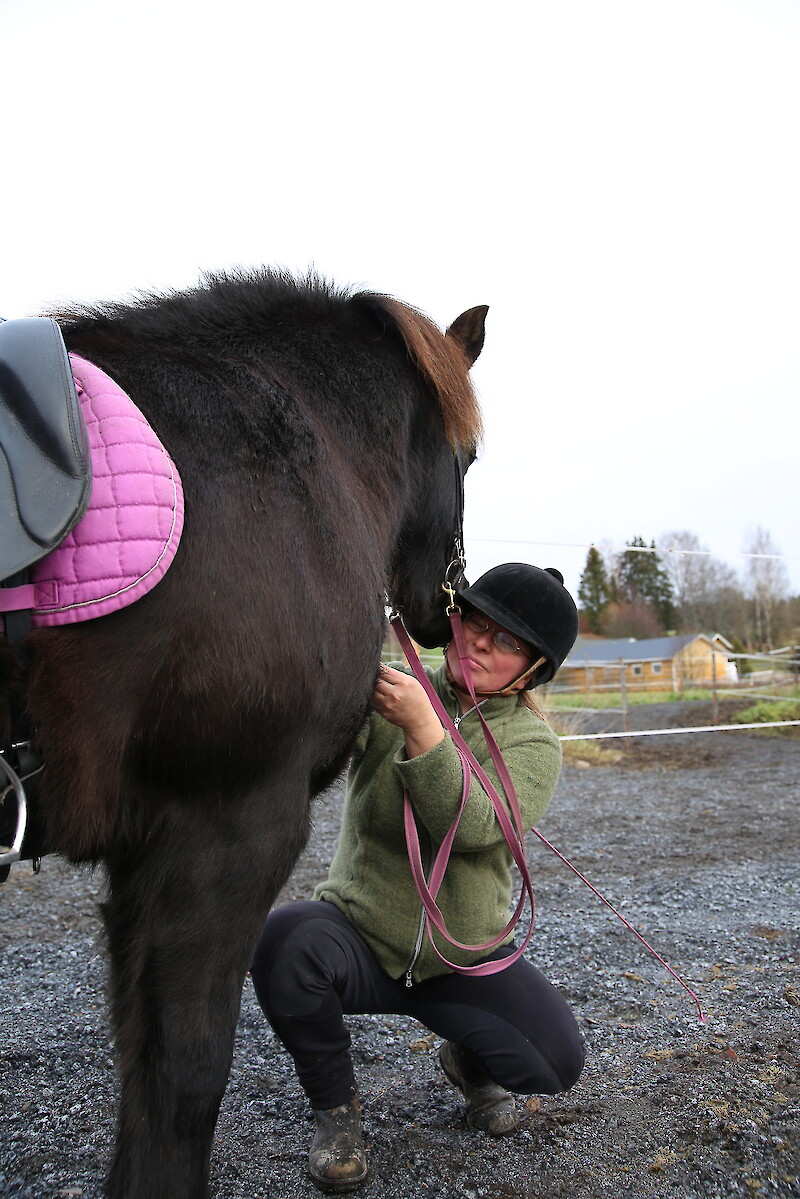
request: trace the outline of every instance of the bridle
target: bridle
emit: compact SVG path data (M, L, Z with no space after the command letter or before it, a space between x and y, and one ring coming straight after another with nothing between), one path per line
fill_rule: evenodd
M443 591L449 595L451 605L455 597L455 589L461 582L466 572L466 560L463 544L463 531L465 508L465 478L467 469L474 459L474 453L465 466L463 460L464 454L460 447L454 454L453 459L456 479L457 519L450 561L446 569L441 587Z

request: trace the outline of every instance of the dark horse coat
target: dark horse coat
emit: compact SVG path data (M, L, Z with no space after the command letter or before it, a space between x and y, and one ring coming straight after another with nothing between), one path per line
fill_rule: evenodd
M480 420L467 372L482 346L485 307L467 311L443 336L421 313L385 296L339 292L320 282L264 273L213 277L195 291L60 316L67 346L100 366L131 395L167 446L183 478L186 512L182 544L164 581L130 608L86 623L33 632L23 647L25 709L47 764L34 803L29 853L60 852L73 861L104 861L109 897L103 908L111 961L111 999L121 1084L117 1144L108 1182L112 1199L196 1199L205 1192L212 1135L229 1068L243 981L256 935L308 836L310 799L339 773L368 708L383 634L386 592L422 644L442 644L446 636L440 587L458 529L461 479L480 435ZM0 689L7 694L15 670L7 644L0 655Z

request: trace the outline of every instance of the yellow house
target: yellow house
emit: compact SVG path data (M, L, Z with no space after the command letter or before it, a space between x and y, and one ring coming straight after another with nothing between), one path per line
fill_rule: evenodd
M736 666L726 658L734 647L720 634L688 634L648 639L598 639L580 638L559 672L556 683L561 687L586 692L594 690L619 690L623 682L629 690L652 690L679 691L687 687L709 687L715 684L729 683L737 679Z

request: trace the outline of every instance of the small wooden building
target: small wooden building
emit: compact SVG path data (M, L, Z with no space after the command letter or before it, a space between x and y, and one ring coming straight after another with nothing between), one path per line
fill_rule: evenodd
M737 681L736 665L726 656L734 651L732 645L720 634L687 634L639 640L629 639L580 638L557 675L557 686L584 692L595 690L619 690L623 679L628 690L680 691L688 687L706 687Z

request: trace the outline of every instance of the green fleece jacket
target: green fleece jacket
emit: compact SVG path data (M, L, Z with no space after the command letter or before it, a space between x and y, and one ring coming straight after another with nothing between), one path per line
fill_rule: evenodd
M358 740L350 766L340 839L327 880L316 888L314 897L336 905L366 940L389 975L396 978L409 973L414 983L447 971L421 930L422 907L415 888L408 859L403 824L403 791L408 789L419 831L426 876L437 850L456 817L462 798L461 762L449 734L434 748L410 760L406 757L402 730L372 713ZM445 877L437 901L452 937L465 944L481 944L500 934L508 921L512 892L511 857L489 798L473 777L469 799L457 831ZM512 696L483 700L480 709L501 749L517 791L525 829L535 826L548 806L561 769L561 745L548 725ZM460 719L459 731L502 796L478 716L473 708ZM452 718L460 709L443 667L428 675ZM456 949L434 932L440 950L457 965L468 965L486 956Z

